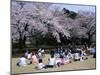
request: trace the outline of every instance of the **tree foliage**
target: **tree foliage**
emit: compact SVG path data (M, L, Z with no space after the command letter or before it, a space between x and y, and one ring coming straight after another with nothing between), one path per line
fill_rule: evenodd
M11 19L11 30L13 43L17 42L18 44L19 42L20 46L24 45L25 47L26 42L34 42L36 45L41 44L45 42L48 42L52 44L55 42L56 44L59 43L66 43L64 42L65 40L67 45L68 40L75 42L77 38L81 42L83 38L84 39L88 41L84 41L88 43L95 41L96 28L95 17L95 13L93 12L80 11L77 13L73 11L67 10L69 9L64 8L61 10L58 9L60 8L56 8L53 10L49 7L53 4L45 3L33 3L18 1L19 2L13 1L12 2Z

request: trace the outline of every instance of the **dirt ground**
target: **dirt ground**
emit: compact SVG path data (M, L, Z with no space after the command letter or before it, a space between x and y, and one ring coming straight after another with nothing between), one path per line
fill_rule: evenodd
M19 59L20 58L12 58L12 61L11 70L12 68L11 73L13 74L26 73L31 73L44 72L58 71L63 71L67 70L65 71L72 70L78 70L91 69L95 69L96 67L96 63L95 65L96 61L93 57L92 59L92 56L88 56L88 59L82 62L80 61L75 61L77 62L73 61L72 62L72 63L60 66L60 67L51 68L39 70L35 69L36 65L37 64L26 65L28 66L22 67L17 67L16 64ZM45 58L43 58L43 63L47 64L48 60L48 59L50 56L49 55L45 55Z

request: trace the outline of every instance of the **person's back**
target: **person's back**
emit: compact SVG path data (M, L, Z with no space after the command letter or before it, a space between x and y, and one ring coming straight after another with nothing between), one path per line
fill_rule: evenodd
M48 66L49 65L50 65L54 66L55 64L55 60L57 60L53 57L55 56L51 56L51 58L49 58Z
M54 51L52 50L50 53L51 57L52 56L54 55Z
M37 66L38 69L42 69L46 66L42 63L42 59L39 59L39 62Z
M55 63L55 58L50 58L49 61L49 65L54 65Z
M26 58L25 57L21 57L19 61L19 66L26 66L27 62L26 64Z
M92 51L91 51L93 55L96 51L96 49L94 48L92 48Z
M35 54L33 55L32 56L32 63L38 63L38 60Z
M38 69L42 69L45 65L43 63L39 63L38 65Z
M75 58L74 56L75 60L79 60L80 58L80 57L79 53L75 53Z

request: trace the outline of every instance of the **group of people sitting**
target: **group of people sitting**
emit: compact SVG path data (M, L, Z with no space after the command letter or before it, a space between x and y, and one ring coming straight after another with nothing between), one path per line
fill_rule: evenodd
M73 61L83 61L87 59L88 59L87 56L86 50L83 48L55 48L57 49L52 49L49 54L50 54L50 57L48 59L48 63L46 64L43 63L43 55L45 54L44 49L39 49L37 53L33 52L26 51L25 53L20 59L17 63L17 66L24 66L32 64L36 64L37 65L36 67L37 69L41 69L45 68L43 69L47 68L60 67L62 65L68 64L72 62ZM96 54L94 50L95 50L94 47L91 51Z
M27 49L26 51L21 57L17 63L17 66L25 66L31 64L38 63L39 60L37 59L42 59L44 55L44 49L39 49L38 52L29 52Z
M62 48L57 48L59 49L54 49L56 50L51 51L51 55L53 55L57 58L64 58L68 60L81 61L83 61L88 58L86 57L87 55L85 51L85 49L81 48L66 48L68 49L64 48L66 49Z

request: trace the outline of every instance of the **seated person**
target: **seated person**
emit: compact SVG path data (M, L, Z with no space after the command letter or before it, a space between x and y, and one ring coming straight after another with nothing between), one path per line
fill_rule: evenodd
M27 60L24 56L23 54L22 56L19 60L17 64L17 66L20 66L18 67L22 66L26 66L27 64Z
M60 67L61 63L61 59L60 58L56 58L56 63L55 61L56 66Z
M69 64L71 61L67 58L62 57L60 58L61 60L61 65Z
M42 61L42 59L38 59L40 60L37 62L39 62L37 68L38 70L39 68L39 70L44 68L45 66Z
M32 55L31 51L27 56L27 59L30 60L32 56Z
M54 50L51 50L50 55L53 56L54 56L55 53Z
M55 66L55 62L56 58L55 60L54 55L51 55L51 58L47 59L49 60L48 65L45 66L45 68L53 68Z
M93 58L96 58L96 51L93 55Z
M80 56L78 52L76 52L74 56L74 61L79 61L80 60Z
M58 58L56 60L56 64L59 68L61 64L62 65L63 65L71 63L71 61L69 59L62 57Z
M96 53L96 49L94 48L92 48L91 52L92 54Z
M41 59L42 59L42 53L40 52L38 52L38 58Z
M82 49L81 52L80 61L84 61L84 60L88 59L85 53L85 49Z
M37 63L38 63L38 60L34 52L32 55L32 59L31 57L32 64Z
M27 50L25 53L25 56L27 59L29 51Z

